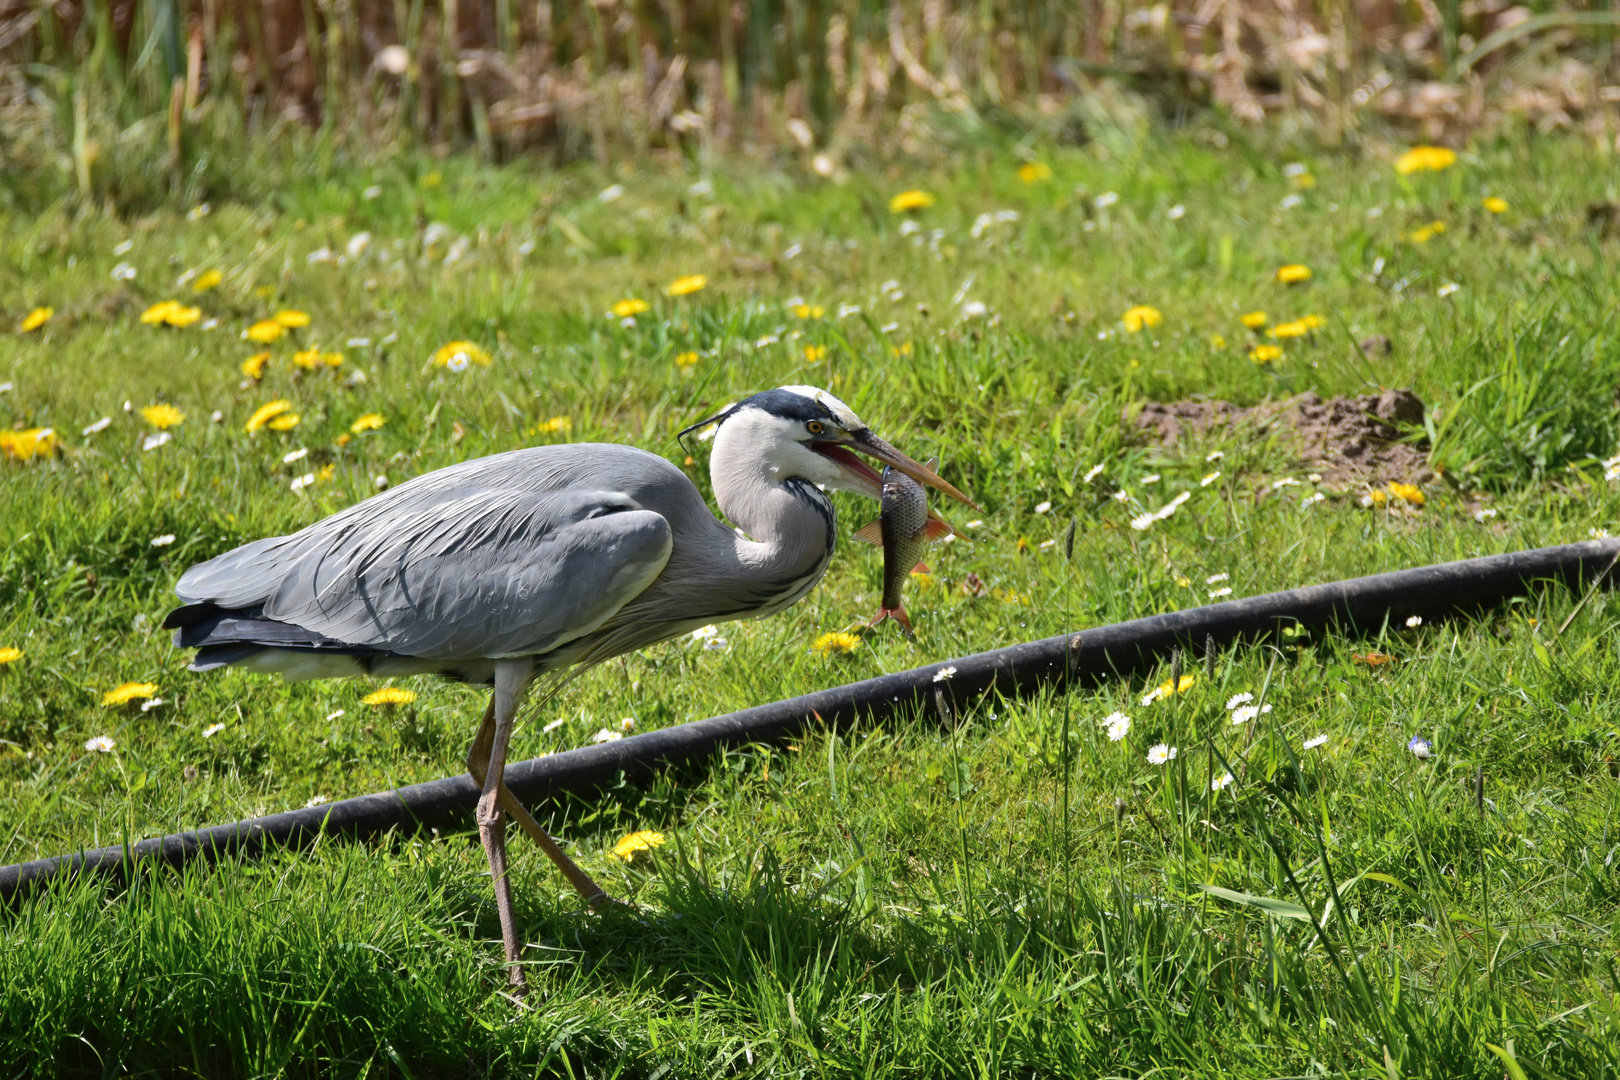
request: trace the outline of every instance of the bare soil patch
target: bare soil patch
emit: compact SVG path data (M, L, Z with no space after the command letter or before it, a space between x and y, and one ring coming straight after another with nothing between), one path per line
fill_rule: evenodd
M1341 489L1384 486L1392 480L1421 486L1434 478L1424 443L1402 442L1405 430L1424 421L1424 403L1411 390L1391 389L1372 396L1323 398L1311 391L1282 401L1267 401L1245 409L1224 401L1187 401L1145 404L1133 421L1152 442L1171 447L1189 438L1248 425L1259 434L1280 433L1297 452L1301 467L1320 474L1323 486Z

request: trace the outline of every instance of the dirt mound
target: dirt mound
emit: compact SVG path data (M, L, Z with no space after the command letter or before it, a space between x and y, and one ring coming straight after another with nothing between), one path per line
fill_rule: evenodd
M1265 433L1280 433L1296 448L1302 467L1321 474L1323 486L1345 489L1381 485L1394 481L1421 485L1434 478L1422 446L1399 442L1404 427L1423 423L1424 403L1410 390L1385 390L1377 395L1324 399L1312 392L1279 402L1264 402L1246 410L1224 401L1189 401L1146 404L1134 419L1137 427L1161 445L1173 446L1189 435L1195 437L1246 425Z

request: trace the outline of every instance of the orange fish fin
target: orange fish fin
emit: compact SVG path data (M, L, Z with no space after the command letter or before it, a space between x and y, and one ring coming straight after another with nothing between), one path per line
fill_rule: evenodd
M911 569L910 573L915 574L925 574L930 573L930 570L926 563L920 561Z
M875 545L882 545L881 519L877 519L862 527L852 535L855 540Z
M941 519L929 519L926 523L923 530L925 539L929 541L938 540L955 533L954 528L947 522Z

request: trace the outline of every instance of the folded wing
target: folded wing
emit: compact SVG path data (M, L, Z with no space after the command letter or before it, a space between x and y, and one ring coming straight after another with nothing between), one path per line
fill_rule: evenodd
M668 521L621 492L585 489L514 490L507 486L417 482L357 505L294 534L257 541L189 569L176 588L188 611L241 611L248 617L219 622L232 637L213 629L204 641L185 641L189 645L220 645L278 635L254 623L270 622L300 628L315 642L431 659L540 655L598 628L657 577L669 559L673 539Z

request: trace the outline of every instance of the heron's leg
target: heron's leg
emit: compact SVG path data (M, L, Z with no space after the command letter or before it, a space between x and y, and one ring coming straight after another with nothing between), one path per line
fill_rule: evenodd
M476 815L482 842L489 862L511 985L524 986L523 972L519 964L519 943L513 910L505 847L505 817L499 805L506 756L514 718L532 675L532 660L497 662L492 699L493 730L488 746L488 762ZM482 742L482 728L474 748Z
M561 849L557 843L522 805L502 780L499 790L499 805L542 850L554 863L593 911L611 900L607 893ZM495 701L493 697L468 753L467 764L469 773L481 789L485 784L495 730Z

